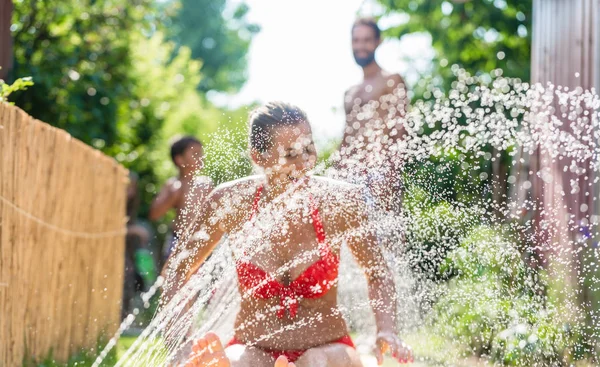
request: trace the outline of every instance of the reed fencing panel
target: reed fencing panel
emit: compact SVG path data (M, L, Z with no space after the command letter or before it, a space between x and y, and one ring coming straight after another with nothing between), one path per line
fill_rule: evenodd
M124 265L124 254L127 171L113 160L72 137L66 132L34 119L18 108L0 102L0 366L21 366L24 355L43 358L51 349L56 360L65 360L78 349L94 347L100 334L114 332L119 325Z

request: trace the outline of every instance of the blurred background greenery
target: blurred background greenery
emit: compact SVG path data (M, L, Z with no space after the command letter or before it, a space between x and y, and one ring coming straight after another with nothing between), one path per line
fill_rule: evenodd
M260 32L260 25L247 21L248 4L237 0L234 7L225 0L94 0L86 1L64 0L14 1L12 33L14 40L14 67L7 81L31 75L36 87L12 94L10 100L33 116L70 132L73 136L111 156L140 175L141 217L146 217L151 200L165 180L176 173L167 153L172 136L191 133L205 141L207 159L205 173L218 183L246 175L252 170L246 152L246 119L250 105L232 109L215 106L207 96L214 92L236 94L247 80L247 54L254 36ZM424 300L423 308L429 310L425 332L433 339L445 338L463 357L476 356L507 366L552 366L586 358L592 351L577 341L581 332L556 321L557 305L547 295L544 274L531 270L523 241L510 223L497 223L492 212L474 213L471 207L500 187L505 193L508 185L490 181L495 169L489 158L494 151L488 147L485 156L466 156L450 150L411 165L405 178L405 209L411 221L406 233L407 249L415 275L444 289L440 297ZM403 16L404 21L383 30L385 39L400 39L412 33L429 33L435 54L429 69L410 87L416 100L435 101L434 87L446 93L456 81L456 70L462 68L484 80L491 80L495 71L501 68L503 75L529 81L530 75L532 0L445 1L441 0L377 0L375 10L380 17ZM172 216L155 225L160 237ZM324 161L337 144L334 140L320 155ZM443 128L437 125L422 133L427 134ZM509 165L508 155L502 154L503 167ZM434 353L421 348L422 354Z
M14 40L14 65L12 76L32 76L36 87L12 96L11 100L34 117L66 130L75 137L99 149L139 174L142 197L141 217L145 216L149 205L160 184L175 172L168 155L169 139L176 134L191 134L205 140L219 128L226 129L246 120L247 108L227 112L214 106L205 98L209 90L236 92L246 79L246 54L253 36L260 28L246 21L247 6L242 3L230 14L223 13L226 0L170 1L137 0L131 1L100 0L96 1L49 1L39 2L19 1L14 3L12 32ZM216 161L209 161L208 170L218 182L222 179ZM247 172L248 166L244 166L241 174Z

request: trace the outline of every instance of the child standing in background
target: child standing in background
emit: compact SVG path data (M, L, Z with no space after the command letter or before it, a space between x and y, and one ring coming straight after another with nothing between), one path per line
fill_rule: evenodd
M170 178L162 188L152 203L149 213L150 220L159 220L171 209L176 209L176 216L162 252L163 263L169 256L177 240L185 230L192 218L188 218L186 214L196 212L194 208L205 200L213 187L211 179L206 176L196 176L197 172L203 168L203 144L193 136L185 136L173 141L170 151L171 158L178 170L178 176ZM185 206L189 206L190 211Z

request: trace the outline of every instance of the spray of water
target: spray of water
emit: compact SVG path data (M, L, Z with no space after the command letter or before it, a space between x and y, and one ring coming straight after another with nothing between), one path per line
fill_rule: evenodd
M385 253L386 265L393 272L396 288L397 322L403 336L427 330L445 340L452 340L456 359L475 355L508 365L535 366L565 365L576 358L593 357L597 352L600 327L598 248L597 184L599 179L600 100L594 91L529 84L501 76L501 71L494 71L492 80L477 77L457 68L452 90L447 93L431 88L432 99L414 102L406 115L396 120L407 133L399 143L387 147L378 136L376 122L355 140L365 157L354 157L351 175L323 162L312 173L332 177L363 177L393 158L403 161L397 175L403 186L403 202L401 211L390 211L371 205L369 226L358 230L375 232ZM152 321L119 362L117 366L159 366L186 359L194 340L212 329L226 342L234 333L234 320L242 299L251 295L239 293L233 260L269 250L270 242L264 239L286 237L286 211L307 205L305 199L287 191L261 212L255 226L249 225L223 239L217 249L176 295L159 309ZM338 309L356 338L360 351L366 353L375 333L375 324L367 292L367 283L341 238L327 238L331 243L340 243L342 260L338 285ZM363 120L377 119L376 111L397 109L405 95L373 102L358 110ZM287 328L301 328L320 321L316 319L303 319L265 334L260 340L273 340ZM317 255L310 250L274 273L275 277ZM96 367L124 329L134 320L130 315L97 360ZM267 311L236 327L245 328L269 319ZM231 201L212 220L222 220L238 203ZM239 163L246 150L239 150L234 158L224 157L225 162ZM577 207L564 207L569 195L577 195ZM181 244L201 234L191 230L182 238ZM181 262L195 254L181 251ZM190 228L196 213L188 212ZM365 188L365 198L371 200L369 191ZM226 143L226 135L217 139Z

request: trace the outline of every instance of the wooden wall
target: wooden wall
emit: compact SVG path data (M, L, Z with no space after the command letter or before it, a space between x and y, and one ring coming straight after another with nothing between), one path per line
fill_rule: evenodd
M586 241L581 239L581 228L598 215L600 203L593 199L599 197L598 185L593 183L598 174L591 169L592 160L575 161L576 166L586 170L582 175L564 167L571 167L573 161L566 159L552 159L538 149L530 158L530 170L535 173L548 169L552 176L551 182L532 177L533 195L539 203L543 203L543 210L537 211L535 219L539 222L550 217L555 221L554 233L538 225L538 239L542 245L551 245L542 251L546 256L544 265L550 267L562 288L557 290L568 301L575 298L584 311L600 310L600 296L589 279L597 275L588 270L594 267L585 266L593 262L594 253L593 246L600 238L593 238ZM571 90L581 87L583 91L595 88L598 95L600 84L600 0L533 0L532 82L545 85L549 82L557 86L567 87ZM572 133L572 124L558 109L556 102L554 115L562 121L561 131ZM598 111L589 111L590 115L582 120L586 126L598 125ZM579 190L573 190L573 181L578 183ZM596 121L592 125L592 115L595 115Z

